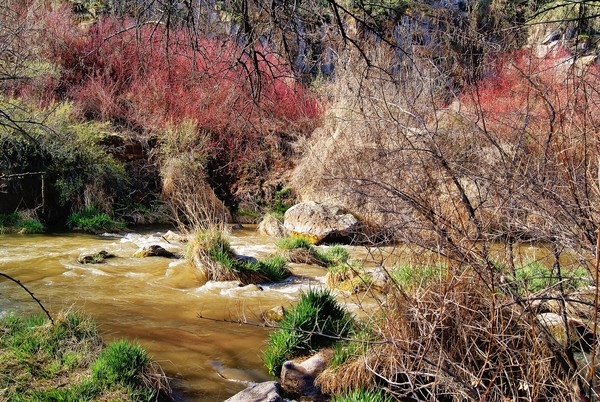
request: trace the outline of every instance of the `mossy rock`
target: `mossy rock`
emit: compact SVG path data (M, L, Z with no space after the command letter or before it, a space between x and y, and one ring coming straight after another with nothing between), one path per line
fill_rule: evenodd
M78 262L82 264L93 264L104 263L106 259L114 258L117 255L107 252L106 250L102 250L97 253L91 254L83 254L78 257Z
M151 245L151 246L140 249L134 253L134 257L138 258L153 257L176 258L178 257L175 254L169 251L158 245Z

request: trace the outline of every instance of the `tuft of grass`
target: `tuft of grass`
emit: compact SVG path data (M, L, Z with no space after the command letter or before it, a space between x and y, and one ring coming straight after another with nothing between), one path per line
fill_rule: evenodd
M208 267L208 279L213 280L239 280L244 283L277 282L282 280L291 275L287 265L286 261L283 257L275 256L265 259L254 260L239 258L223 233L219 231L204 231L196 233L194 245L190 247L197 248L199 253L203 255L203 261Z
M349 262L349 253L343 246L337 245L322 250L312 244L309 240L302 237L293 236L279 239L276 243L279 249L283 250L288 256L291 262L311 263L312 262L322 266L329 267Z
M382 390L366 390L361 388L341 395L336 395L331 398L331 402L386 402L394 400Z
M287 266L287 263L284 257L278 256L274 256L261 260L259 260L255 263L250 263L246 266L257 266L257 271L258 271L264 274L273 281L276 282L280 281L290 276L290 272Z
M0 214L0 229L3 228L13 227L17 225L21 218L20 214L18 212L14 212L12 213L4 214Z
M25 218L19 211L7 214L0 214L0 233L7 233L18 232L24 234L43 233L45 229L44 225L36 218Z
M441 264L437 265L419 265L401 264L392 269L390 273L393 280L402 288L406 290L414 290L442 280L445 276L447 270L446 266Z
M91 367L92 377L95 380L103 384L111 384L120 383L126 386L139 386L142 382L142 375L152 361L144 348L136 342L132 342L122 339L109 344L101 353L98 358Z
M294 199L293 194L291 188L285 187L275 193L275 198L273 204L268 212L281 222L283 222L285 213L293 204Z
M19 226L19 232L24 234L28 234L43 233L45 230L45 226L37 219L28 219L30 220L25 220L20 222L18 226Z
M534 293L558 284L559 280L555 272L550 268L538 261L531 261L515 268L516 278L511 274L507 275L512 281L519 293L534 292ZM590 283L590 277L588 271L583 267L577 267L572 270L562 270L563 281L562 285L565 290L570 291L577 290Z
M67 220L67 227L72 230L78 230L91 233L99 233L105 231L111 231L115 230L119 231L124 229L124 224L116 221L106 214L98 211L92 208L87 208L80 212L71 213Z
M100 400L145 401L155 400L161 390L166 390L164 377L159 374L144 349L137 344L124 341L119 341L110 344L102 351L103 344L93 321L74 312L60 313L53 326L44 316L23 317L13 314L9 314L0 319L0 385L2 400L21 401L83 401Z
M311 289L307 292L302 294L298 302L285 312L283 320L279 322L279 329L270 334L267 342L267 346L263 353L263 361L271 375L278 375L284 362L292 358L307 354L319 348L324 347L333 343L333 339L321 335L336 336L345 336L354 330L355 324L352 315L336 301L332 293L327 290Z
M285 237L278 240L276 244L279 249L283 250L306 249L313 249L314 247L309 241L303 238L299 237Z

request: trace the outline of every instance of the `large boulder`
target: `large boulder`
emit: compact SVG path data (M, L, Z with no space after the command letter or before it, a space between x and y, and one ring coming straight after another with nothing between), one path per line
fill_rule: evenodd
M283 400L280 394L280 387L278 383L274 381L270 381L251 385L232 397L226 400L225 402L279 402Z
M305 202L295 205L286 211L284 218L284 228L293 236L297 236L302 237L316 244L324 240L333 240L338 241L351 239L358 231L360 223L354 215L337 206L327 205L315 202Z

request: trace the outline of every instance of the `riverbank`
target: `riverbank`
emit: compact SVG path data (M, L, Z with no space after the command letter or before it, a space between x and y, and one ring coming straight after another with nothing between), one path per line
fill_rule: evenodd
M141 247L157 244L171 251L177 251L174 242L169 243L160 237L168 230L164 227L146 227L118 235L97 235L77 233L24 235L12 234L0 235L0 270L17 278L29 287L52 313L74 306L93 317L106 342L123 338L139 341L173 380L174 391L180 401L222 401L246 387L247 381L266 381L269 376L261 361L260 352L268 335L268 329L199 320L197 314L218 319L237 319L245 315L250 320L260 320L260 314L276 306L286 306L296 300L301 290L311 286L322 286L326 272L323 268L297 264L291 266L295 276L280 284L257 287L239 287L236 282L200 282L186 260L157 257L136 258L132 255ZM242 254L262 258L276 251L275 241L256 232L252 226L246 229L233 231L230 239L235 250ZM13 310L25 314L40 313L39 307L19 288L8 281L0 281L0 310ZM77 260L80 254L105 250L117 256L101 264L80 264Z
M53 320L38 315L26 316L10 313L0 317L0 397L4 400L19 401L74 400L117 400L125 402L171 400L169 384L159 365L153 362L145 349L135 342L121 340L105 344L100 335L93 320L72 311L60 312Z

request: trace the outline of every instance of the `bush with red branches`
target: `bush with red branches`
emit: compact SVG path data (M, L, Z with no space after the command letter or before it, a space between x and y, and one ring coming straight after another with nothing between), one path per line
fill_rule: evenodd
M209 147L215 159L233 173L260 156L267 159L269 152L265 144L277 143L278 139L308 134L318 122L320 110L317 100L292 78L291 71L280 58L265 46L257 46L249 52L241 48L232 38L215 35L197 38L184 29L168 28L162 23L137 23L133 20L106 16L92 24L85 25L77 22L67 6L47 6L38 15L44 36L36 40L36 46L44 50L44 57L60 73L37 81L35 88L30 80L13 86L13 95L40 102L40 98L47 102L68 99L74 102L81 115L89 119L108 121L118 126L142 133L158 134L166 128L186 122L193 122L198 133L209 133L212 141Z

